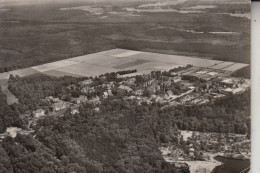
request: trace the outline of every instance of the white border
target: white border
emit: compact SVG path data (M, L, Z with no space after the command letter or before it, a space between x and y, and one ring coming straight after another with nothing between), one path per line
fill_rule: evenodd
M251 13L252 17L251 22L251 74L252 84L251 111L252 119L251 123L252 145L252 152L251 169L251 173L259 173L260 169L260 115L260 2L252 2L251 5Z

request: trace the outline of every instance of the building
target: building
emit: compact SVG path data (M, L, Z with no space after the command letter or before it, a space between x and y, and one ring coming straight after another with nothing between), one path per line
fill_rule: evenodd
M172 97L173 96L173 92L170 90L168 90L167 93L169 97Z
M96 112L100 112L100 108L99 107L95 107L94 110Z
M193 147L190 147L189 151L189 155L190 157L194 157L195 155L195 151Z
M233 89L229 88L226 88L222 90L222 93L227 94L232 94L233 93Z
M170 98L168 94L164 94L164 99L168 99L167 100Z
M90 104L96 105L101 103L100 98L97 96L93 98L88 101L89 105Z
M188 87L189 89L194 90L196 88L193 86Z
M174 83L180 82L181 81L181 77L179 76L175 76L174 78L173 76Z
M128 84L129 85L135 84L136 78L134 77L129 79L125 82Z
M113 96L113 94L111 90L112 89L108 89L108 91L107 91L109 96Z
M68 103L61 101L58 102L53 104L53 110L55 111L59 111L67 108L69 105Z
M103 95L104 98L108 98L109 95L108 92L104 92Z
M78 113L80 112L76 109L72 109L71 111L71 115L72 113L73 115L77 113Z
M113 82L111 82L106 84L105 84L108 90L112 90L110 89L114 88L114 86L115 86Z
M53 96L49 96L49 97L44 98L50 102L52 101L53 102L59 102L61 100L58 98L54 98Z
M117 88L124 90L128 91L126 92L131 92L132 90L130 87L122 85L121 85Z
M92 87L86 86L88 87L83 87L81 90L81 92L87 93L91 93L95 92L95 88L93 87Z
M86 80L85 80L80 83L82 85L88 85L92 83L92 80L90 79Z
M33 111L33 116L37 118L38 118L45 115L45 111L43 109L40 109Z
M176 168L180 168L183 169L184 168L189 169L189 165L187 163L183 162L184 163L179 162L175 162L174 164Z
M144 91L143 89L139 89L135 91L134 94L139 96L143 95Z
M77 104L86 103L88 101L87 96L81 95L80 94L79 98L77 98L75 99Z
M156 92L157 88L155 85L154 85L147 87L147 91L151 94L152 94Z

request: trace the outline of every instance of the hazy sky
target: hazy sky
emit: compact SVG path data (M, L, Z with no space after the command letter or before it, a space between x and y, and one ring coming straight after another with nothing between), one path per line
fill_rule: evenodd
M18 4L16 5L21 4L21 5L24 4L35 4L48 3L52 2L56 3L73 2L102 2L106 1L109 2L109 1L111 2L116 1L114 0L0 0L0 7L2 3L3 4ZM140 0L115 0L117 1L127 1L125 2L134 1L140 1ZM147 2L151 1L152 2L157 0L141 0L142 1L149 1ZM177 0L169 0L172 1L179 1ZM164 1L170 1L168 0L161 0Z
M134 1L143 1L152 2L150 3L157 1L157 2L170 1L182 2L186 0L0 0L0 8L4 6L11 5L23 5L36 4L53 3L60 3L77 2L87 2L96 3L107 2L122 1L120 2L127 1L125 2ZM204 1L209 2L213 1L212 2L216 1L217 2L236 3L236 2L240 3L242 2L247 3L251 1L249 0L194 0L197 1L202 2Z
M100 3L98 2L110 1L108 0L0 0L0 8L1 6L12 5L23 5L36 4L53 3L60 3L77 2L91 2L96 3L94 2ZM126 0L120 0L123 1L128 1Z

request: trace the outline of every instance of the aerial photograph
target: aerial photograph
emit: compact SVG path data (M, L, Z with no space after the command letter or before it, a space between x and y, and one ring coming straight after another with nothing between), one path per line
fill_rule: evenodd
M0 173L249 173L251 160L251 62L250 58L251 24L251 0L0 0Z

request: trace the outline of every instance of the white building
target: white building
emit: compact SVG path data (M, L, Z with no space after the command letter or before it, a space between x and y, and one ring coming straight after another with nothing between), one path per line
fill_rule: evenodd
M45 115L45 111L43 109L39 109L35 111L33 111L33 116L37 118L38 118Z

